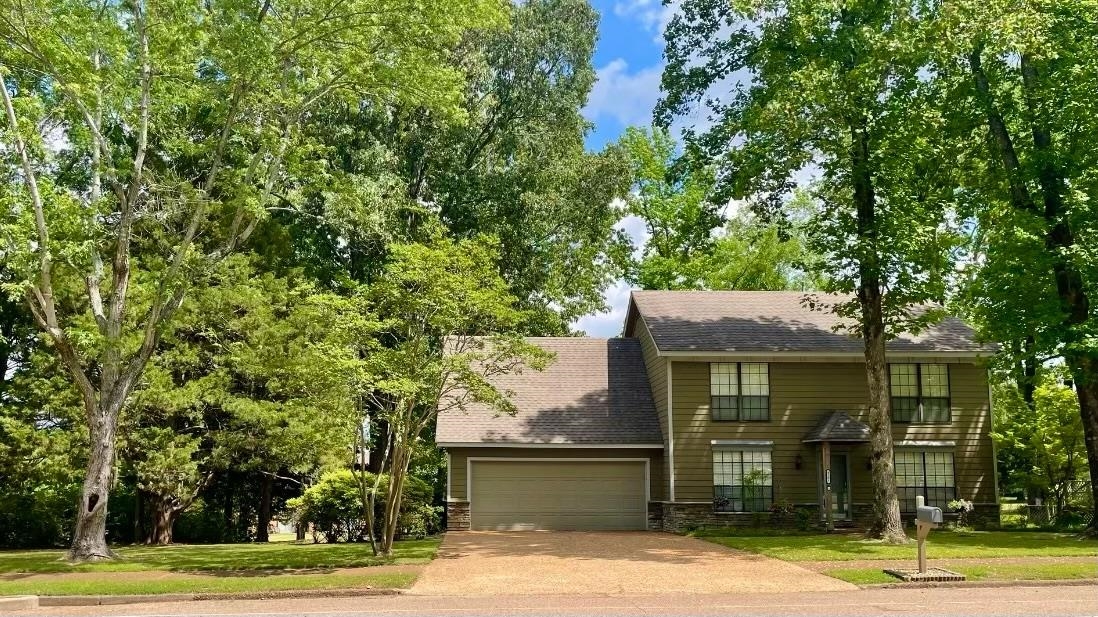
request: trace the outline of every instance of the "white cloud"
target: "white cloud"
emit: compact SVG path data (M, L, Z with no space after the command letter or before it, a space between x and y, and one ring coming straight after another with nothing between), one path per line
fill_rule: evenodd
M645 30L654 33L654 41L663 44L663 35L675 11L674 7L665 4L660 0L626 0L618 2L614 5L614 12L618 17L630 18L639 22Z
M625 281L618 281L615 285L606 291L605 296L609 311L588 315L582 317L572 324L574 329L585 332L587 336L600 337L612 337L619 336L622 332L626 316L631 288Z
M589 121L596 122L601 119L609 118L617 121L623 126L647 126L651 124L653 109L660 96L660 82L663 68L661 64L643 68L635 72L630 72L628 64L624 59L618 58L597 70L597 81L593 88L583 114Z

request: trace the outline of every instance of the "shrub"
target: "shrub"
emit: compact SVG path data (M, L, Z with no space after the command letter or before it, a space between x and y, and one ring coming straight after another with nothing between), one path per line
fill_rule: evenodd
M363 513L358 475L349 469L325 473L316 484L310 487L299 497L289 500L287 504L294 520L313 524L314 542L321 536L329 543L344 541L363 541L366 537L366 522ZM440 508L433 506L433 487L427 482L415 476L407 476L403 492L398 530L398 537L423 537L437 533L440 529ZM387 477L383 477L379 486L379 494L374 513L375 521L380 521L385 506L384 497L387 487ZM371 486L375 479L374 474L367 474L367 481Z

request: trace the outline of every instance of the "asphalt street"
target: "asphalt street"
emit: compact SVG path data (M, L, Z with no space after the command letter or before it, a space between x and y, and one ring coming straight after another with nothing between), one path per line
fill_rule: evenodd
M1081 586L1034 586L898 589L860 589L855 591L735 594L647 595L585 595L461 597L407 595L403 596L211 601L84 607L55 607L10 614L40 616L129 616L136 617L201 616L282 617L292 615L315 617L459 616L514 617L687 616L843 616L858 617L907 615L932 616L1098 616L1098 585Z

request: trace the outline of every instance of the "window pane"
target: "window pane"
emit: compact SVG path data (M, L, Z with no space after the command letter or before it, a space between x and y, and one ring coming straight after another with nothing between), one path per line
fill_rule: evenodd
M736 363L710 363L710 379L711 395L716 396L732 396L738 394L738 381L736 370L737 366Z
M736 396L711 396L711 416L714 421L734 421L739 419Z
M773 471L770 451L755 451L715 450L713 454L714 464L714 507L715 511L744 512L766 511L770 508L773 500Z
M926 480L927 487L950 487L954 486L954 476L953 453L949 452L933 451L929 451L925 454Z
M949 399L943 398L923 398L923 412L921 421L928 423L946 423L950 422L950 414Z
M893 397L917 397L919 393L918 389L916 364L890 364L890 375L891 393Z
M936 397L947 398L949 394L948 365L940 364L925 364L920 367L921 373L922 397Z
M892 418L894 422L909 423L914 421L918 407L918 399L914 397L894 397L891 399L892 411Z
M762 421L769 420L769 396L745 396L741 397L742 408L740 411L740 419L746 421Z
M741 394L755 396L769 396L768 369L767 363L743 363L740 365L741 377Z

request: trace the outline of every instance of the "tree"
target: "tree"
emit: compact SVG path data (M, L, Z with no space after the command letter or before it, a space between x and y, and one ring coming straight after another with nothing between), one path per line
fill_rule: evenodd
M1098 85L1098 26L1091 17L1096 7L1089 0L1061 2L959 2L941 23L941 40L950 42L940 47L935 70L948 85L951 97L944 100L954 124L953 135L967 162L963 185L980 240L967 288L968 305L986 337L1009 342L1004 351L1031 382L1040 363L1062 356L1075 384L1089 463L1092 495L1098 497L1098 314L1094 305L1098 240L1093 223L1098 217L1098 154L1093 141L1098 132L1098 105L1093 94ZM1023 392L1035 392L1032 382Z
M378 539L369 534L376 554L390 554L398 525L402 496L411 460L418 449L435 447L421 438L440 412L460 410L472 401L488 404L506 414L516 410L507 393L497 390L490 382L490 377L529 368L540 370L549 360L547 353L518 336L506 335L521 323L523 316L496 269L496 246L484 238L454 241L437 235L427 244L394 244L384 275L367 290L372 313L380 316L379 347L370 354L367 363L374 380L366 397L369 416L364 420L385 431L374 430L382 455L380 471L370 484L364 468L361 474L363 504L369 530L375 527L373 516L383 474L389 477Z
M779 218L762 216L745 208L739 208L729 217L715 202L716 178L709 168L691 160L688 153L678 154L676 143L666 129L655 128L648 130L629 127L621 140L621 146L629 157L635 187L627 199L627 212L644 220L647 234L641 257L631 270L629 280L645 289L778 290L815 288L821 283L805 272L806 265L816 261L807 249L804 234L806 224L817 204L806 194L798 193ZM723 210L731 210L740 204L730 201Z
M663 99L657 107L657 120L665 126L704 97L713 125L702 135L687 131L688 144L714 161L720 182L717 193L750 200L759 212L780 210L797 174L815 170L819 178L812 191L824 206L809 228L810 249L821 256L828 279L826 290L850 294L834 302L821 300L815 306L838 312L863 340L869 398L867 402L874 499L869 534L891 541L905 541L895 488L885 341L902 331L913 330L937 315L914 308L930 300L942 301L955 238L942 228L952 195L938 139L943 124L930 103L935 99L921 73L927 62L929 8L913 3L858 2L833 4L806 1L714 3L706 0L688 0L668 27Z
M5 289L28 300L36 323L47 334L83 397L91 449L69 558L106 559L113 556L105 540L106 509L113 474L118 417L155 350L163 327L183 303L190 272L229 253L248 239L275 196L284 192L282 166L301 147L299 125L322 100L342 97L373 105L415 104L444 113L454 112L462 76L447 62L451 48L469 27L489 27L501 14L497 0L423 4L406 0L211 2L199 4L174 0L119 2L62 1L6 3L0 16L0 34L7 45L0 66L6 122L4 157L24 187L5 186L4 202L14 205L21 229L3 235L16 241L5 250L20 276ZM53 282L64 269L86 284L78 304L60 303ZM73 318L84 313L95 317L96 344L84 347L70 337ZM129 290L134 274L150 274L154 295L136 303ZM138 261L131 252L134 238L148 236L161 252Z
M1070 386L1063 384L1066 371L1054 369L1043 371L1034 392L1034 403L1031 407L1022 397L1017 387L1010 382L998 384L995 390L996 410L996 426L993 434L1001 461L1012 463L1003 478L1011 488L1024 490L1051 499L1057 518L1063 513L1074 484L1085 473L1086 463L1085 438L1076 395Z
M439 208L439 218L455 239L466 239L489 233L499 239L498 256L500 272L525 315L524 332L541 335L566 334L572 321L604 306L603 290L623 273L628 258L628 239L615 226L622 214L614 201L628 190L629 172L620 149L612 146L599 153L587 152L583 141L591 125L580 115L595 79L592 57L597 36L598 15L586 0L532 0L513 4L509 28L472 31L460 47L459 58L467 82L462 109L469 122L457 124L419 107L402 109L400 114L375 119L375 133L399 159L399 171L411 200Z

